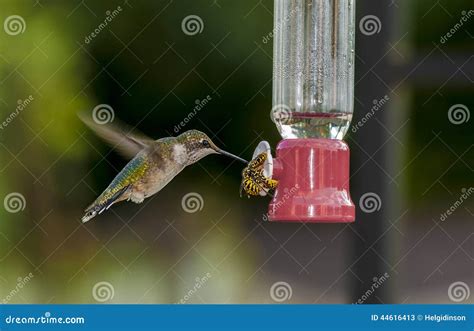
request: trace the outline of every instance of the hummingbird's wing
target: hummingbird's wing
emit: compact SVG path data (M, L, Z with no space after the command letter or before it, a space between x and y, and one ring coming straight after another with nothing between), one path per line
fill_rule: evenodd
M154 141L150 138L125 124L118 121L119 120L114 120L114 124L109 123L105 124L101 124L93 120L92 116L90 114L80 113L78 115L80 119L100 137L110 144L113 148L118 150L125 158L131 159L142 150L152 144Z

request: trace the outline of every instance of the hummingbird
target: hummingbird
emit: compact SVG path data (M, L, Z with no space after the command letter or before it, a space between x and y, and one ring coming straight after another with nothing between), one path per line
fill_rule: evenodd
M176 137L167 137L154 140L121 124L98 124L83 114L79 114L80 119L102 138L117 148L122 155L131 159L127 164L116 176L109 185L95 201L85 210L85 214L82 218L83 223L87 222L120 201L131 201L138 204L143 202L147 198L157 193L162 189L177 175L186 167L211 154L219 154L229 157L247 164L247 161L216 146L206 134L197 130L189 130Z

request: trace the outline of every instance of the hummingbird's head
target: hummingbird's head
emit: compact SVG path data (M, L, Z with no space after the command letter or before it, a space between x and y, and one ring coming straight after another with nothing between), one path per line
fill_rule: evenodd
M189 164L194 163L198 161L204 157L211 154L221 154L227 156L245 163L249 163L241 158L237 156L218 148L206 134L197 130L190 130L183 133L177 137L179 143L183 144L185 146L188 156Z

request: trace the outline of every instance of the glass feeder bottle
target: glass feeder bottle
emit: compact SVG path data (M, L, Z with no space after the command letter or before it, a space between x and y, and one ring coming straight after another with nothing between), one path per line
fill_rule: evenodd
M283 139L278 145L276 158L274 164L274 175L279 184L269 208L269 219L275 221L332 222L352 222L354 218L354 207L349 194L349 148L342 140L349 128L353 113L355 8L354 0L275 0L274 18L273 101L271 117Z

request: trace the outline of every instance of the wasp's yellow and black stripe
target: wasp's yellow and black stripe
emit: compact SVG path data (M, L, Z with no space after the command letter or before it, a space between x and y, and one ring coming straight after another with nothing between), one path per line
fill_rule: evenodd
M264 173L264 164L267 158L267 153L260 153L256 158L249 162L248 166L244 169L242 173L242 177L243 177L240 189L241 195L242 197L242 192L244 191L248 197L253 196L258 196L262 190L267 192L271 189L273 189L277 186L278 182L270 178L265 177Z
M259 170L263 169L264 164L267 158L267 154L265 153L261 153L254 159L249 162L248 168L255 170Z

